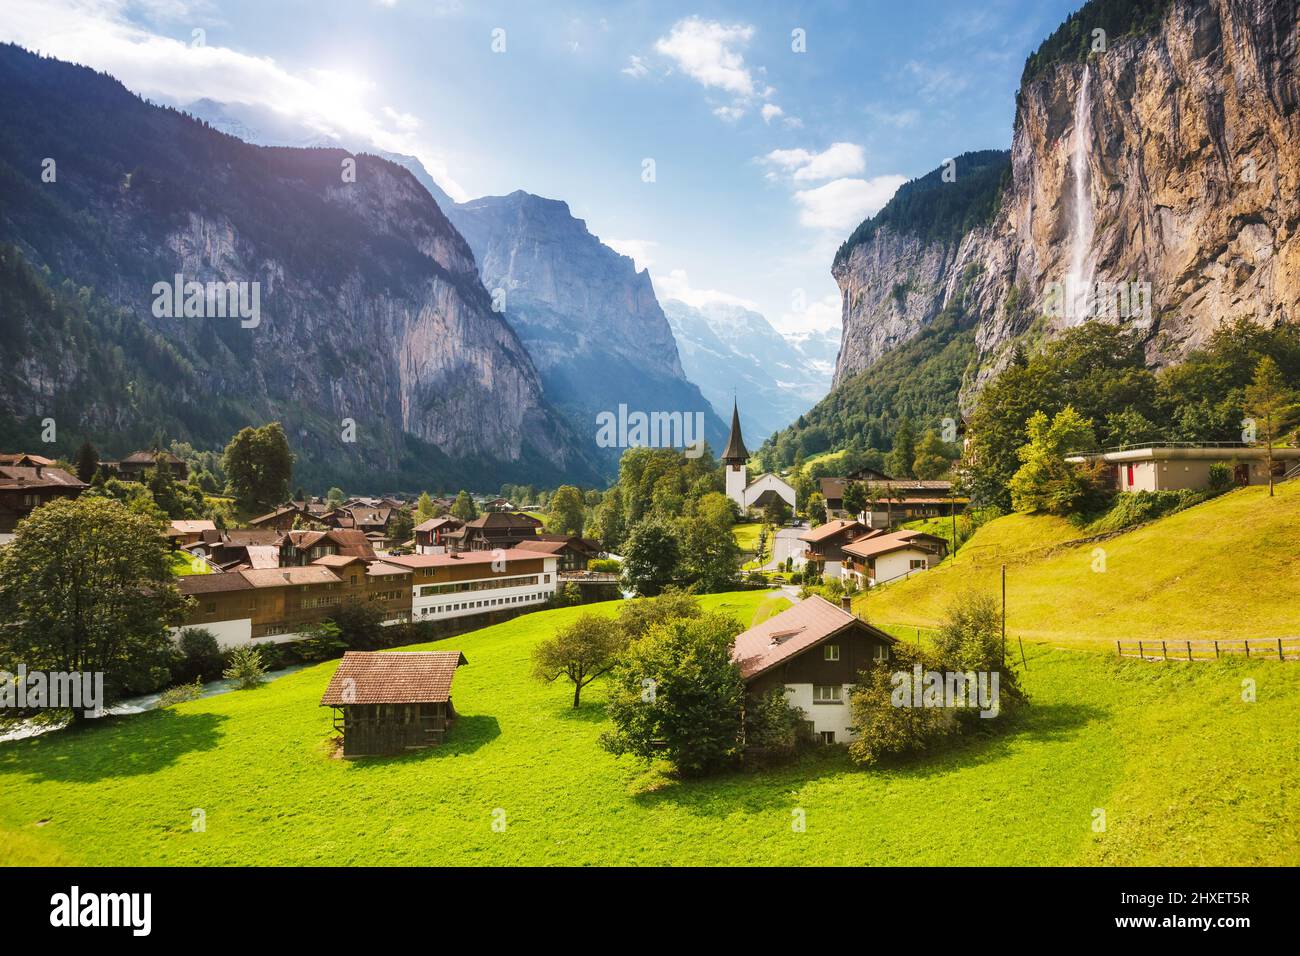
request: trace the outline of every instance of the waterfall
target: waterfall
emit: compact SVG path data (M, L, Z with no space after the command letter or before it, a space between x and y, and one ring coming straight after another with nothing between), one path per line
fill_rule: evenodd
M1093 235L1093 220L1090 195L1088 187L1090 176L1088 161L1088 152L1092 138L1091 112L1089 91L1090 71L1085 64L1074 107L1071 165L1074 182L1074 222L1071 239L1070 266L1065 285L1065 291L1068 307L1066 319L1069 325L1079 324L1086 319L1092 272L1089 262Z

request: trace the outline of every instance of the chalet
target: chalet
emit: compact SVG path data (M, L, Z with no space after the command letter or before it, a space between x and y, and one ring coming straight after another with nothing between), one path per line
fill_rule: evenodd
M871 529L859 521L848 519L833 519L799 535L800 540L808 544L802 556L806 567L818 575L839 576L844 546L870 533Z
M820 489L826 504L828 517L845 512L844 493L850 483L858 482L862 484L867 506L861 516L871 528L886 528L902 523L929 517L950 516L955 509L960 515L970 503L968 497L952 495L952 482L947 480L894 479L870 469L862 469L846 478L829 477L820 479Z
M460 530L464 526L464 522L448 514L422 522L414 528L415 551L419 554L437 554L446 553L448 549L447 535L451 532Z
M412 570L411 607L412 621L446 620L478 615L540 607L554 595L557 584L557 558L551 555L520 549L505 549L494 551L474 551L445 554L426 554L388 557L384 562Z
M167 536L173 548L185 547L200 542L204 531L213 531L217 530L214 522L210 520L171 520Z
M558 572L563 573L586 570L589 560L601 557L603 553L598 542L575 535L541 534L534 540L522 540L516 547L522 550L530 550L555 556L558 561Z
M466 522L461 528L447 533L445 537L449 550L459 552L515 548L523 540L535 540L542 522L528 515L509 512L492 512Z
M303 513L291 502L278 507L271 512L249 519L248 524L254 528L264 530L272 530L282 532L292 530Z
M1163 442L1125 446L1094 454L1071 456L1065 460L1075 464L1099 463L1109 470L1117 489L1124 492L1205 489L1209 487L1210 469L1215 463L1223 463L1231 469L1233 483L1237 485L1261 485L1269 482L1268 449L1262 446L1235 443L1205 444ZM1300 448L1274 447L1272 451L1272 476L1274 481L1282 478L1300 462Z
M824 743L844 743L854 738L849 694L863 670L889 661L894 638L818 596L812 596L740 634L734 642L732 654L750 695L763 695L775 688L784 688L789 704L802 710L813 733Z
M891 532L876 530L843 547L844 560L841 566L841 579L860 588L864 588L905 578L933 567L943 559L947 549L947 542L943 538L915 530L902 530Z
M76 498L88 486L66 471L42 463L48 460L34 456L14 456L19 460L30 461L28 465L0 465L0 544L11 541L18 523L38 507L56 498Z
M376 557L372 544L364 534L355 530L332 529L323 531L299 530L286 532L279 540L279 566L305 566L326 555L341 555L371 560Z
M334 708L334 729L342 738L342 753L345 758L400 754L409 750L440 745L457 715L451 700L451 686L457 668L469 662L460 651L439 651L383 653L346 651L319 704Z
M381 612L383 625L402 623L410 620L412 570L382 561L341 554L329 554L312 561L312 566L327 567L341 580L340 603L354 601L374 606Z
M117 477L123 480L139 482L143 481L147 472L156 468L167 468L175 481L184 482L188 477L188 466L180 458L166 451L156 449L148 451L137 451L116 462L105 462L101 464Z
M359 531L373 539L378 538L387 539L389 525L395 509L385 506L352 505L339 508L327 515L324 520L326 524L332 527Z

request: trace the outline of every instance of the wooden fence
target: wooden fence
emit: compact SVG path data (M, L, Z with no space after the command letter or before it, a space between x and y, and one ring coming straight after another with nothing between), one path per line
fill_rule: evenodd
M1279 660L1300 660L1300 637L1213 640L1135 640L1115 642L1118 656L1151 660L1186 661L1203 661L1232 656L1240 656Z

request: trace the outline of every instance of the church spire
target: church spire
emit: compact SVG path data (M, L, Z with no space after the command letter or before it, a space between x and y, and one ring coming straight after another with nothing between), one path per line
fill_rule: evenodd
M741 427L736 404L733 400L733 413L729 439L724 453L721 459L725 464L745 464L750 456L744 444L741 432Z

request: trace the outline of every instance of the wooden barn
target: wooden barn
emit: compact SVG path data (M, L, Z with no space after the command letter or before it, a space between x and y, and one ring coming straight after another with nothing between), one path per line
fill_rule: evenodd
M344 758L390 755L441 744L456 715L451 698L451 687L456 668L468 662L460 651L406 652L383 653L346 651L320 703L334 708L334 728L342 737Z

